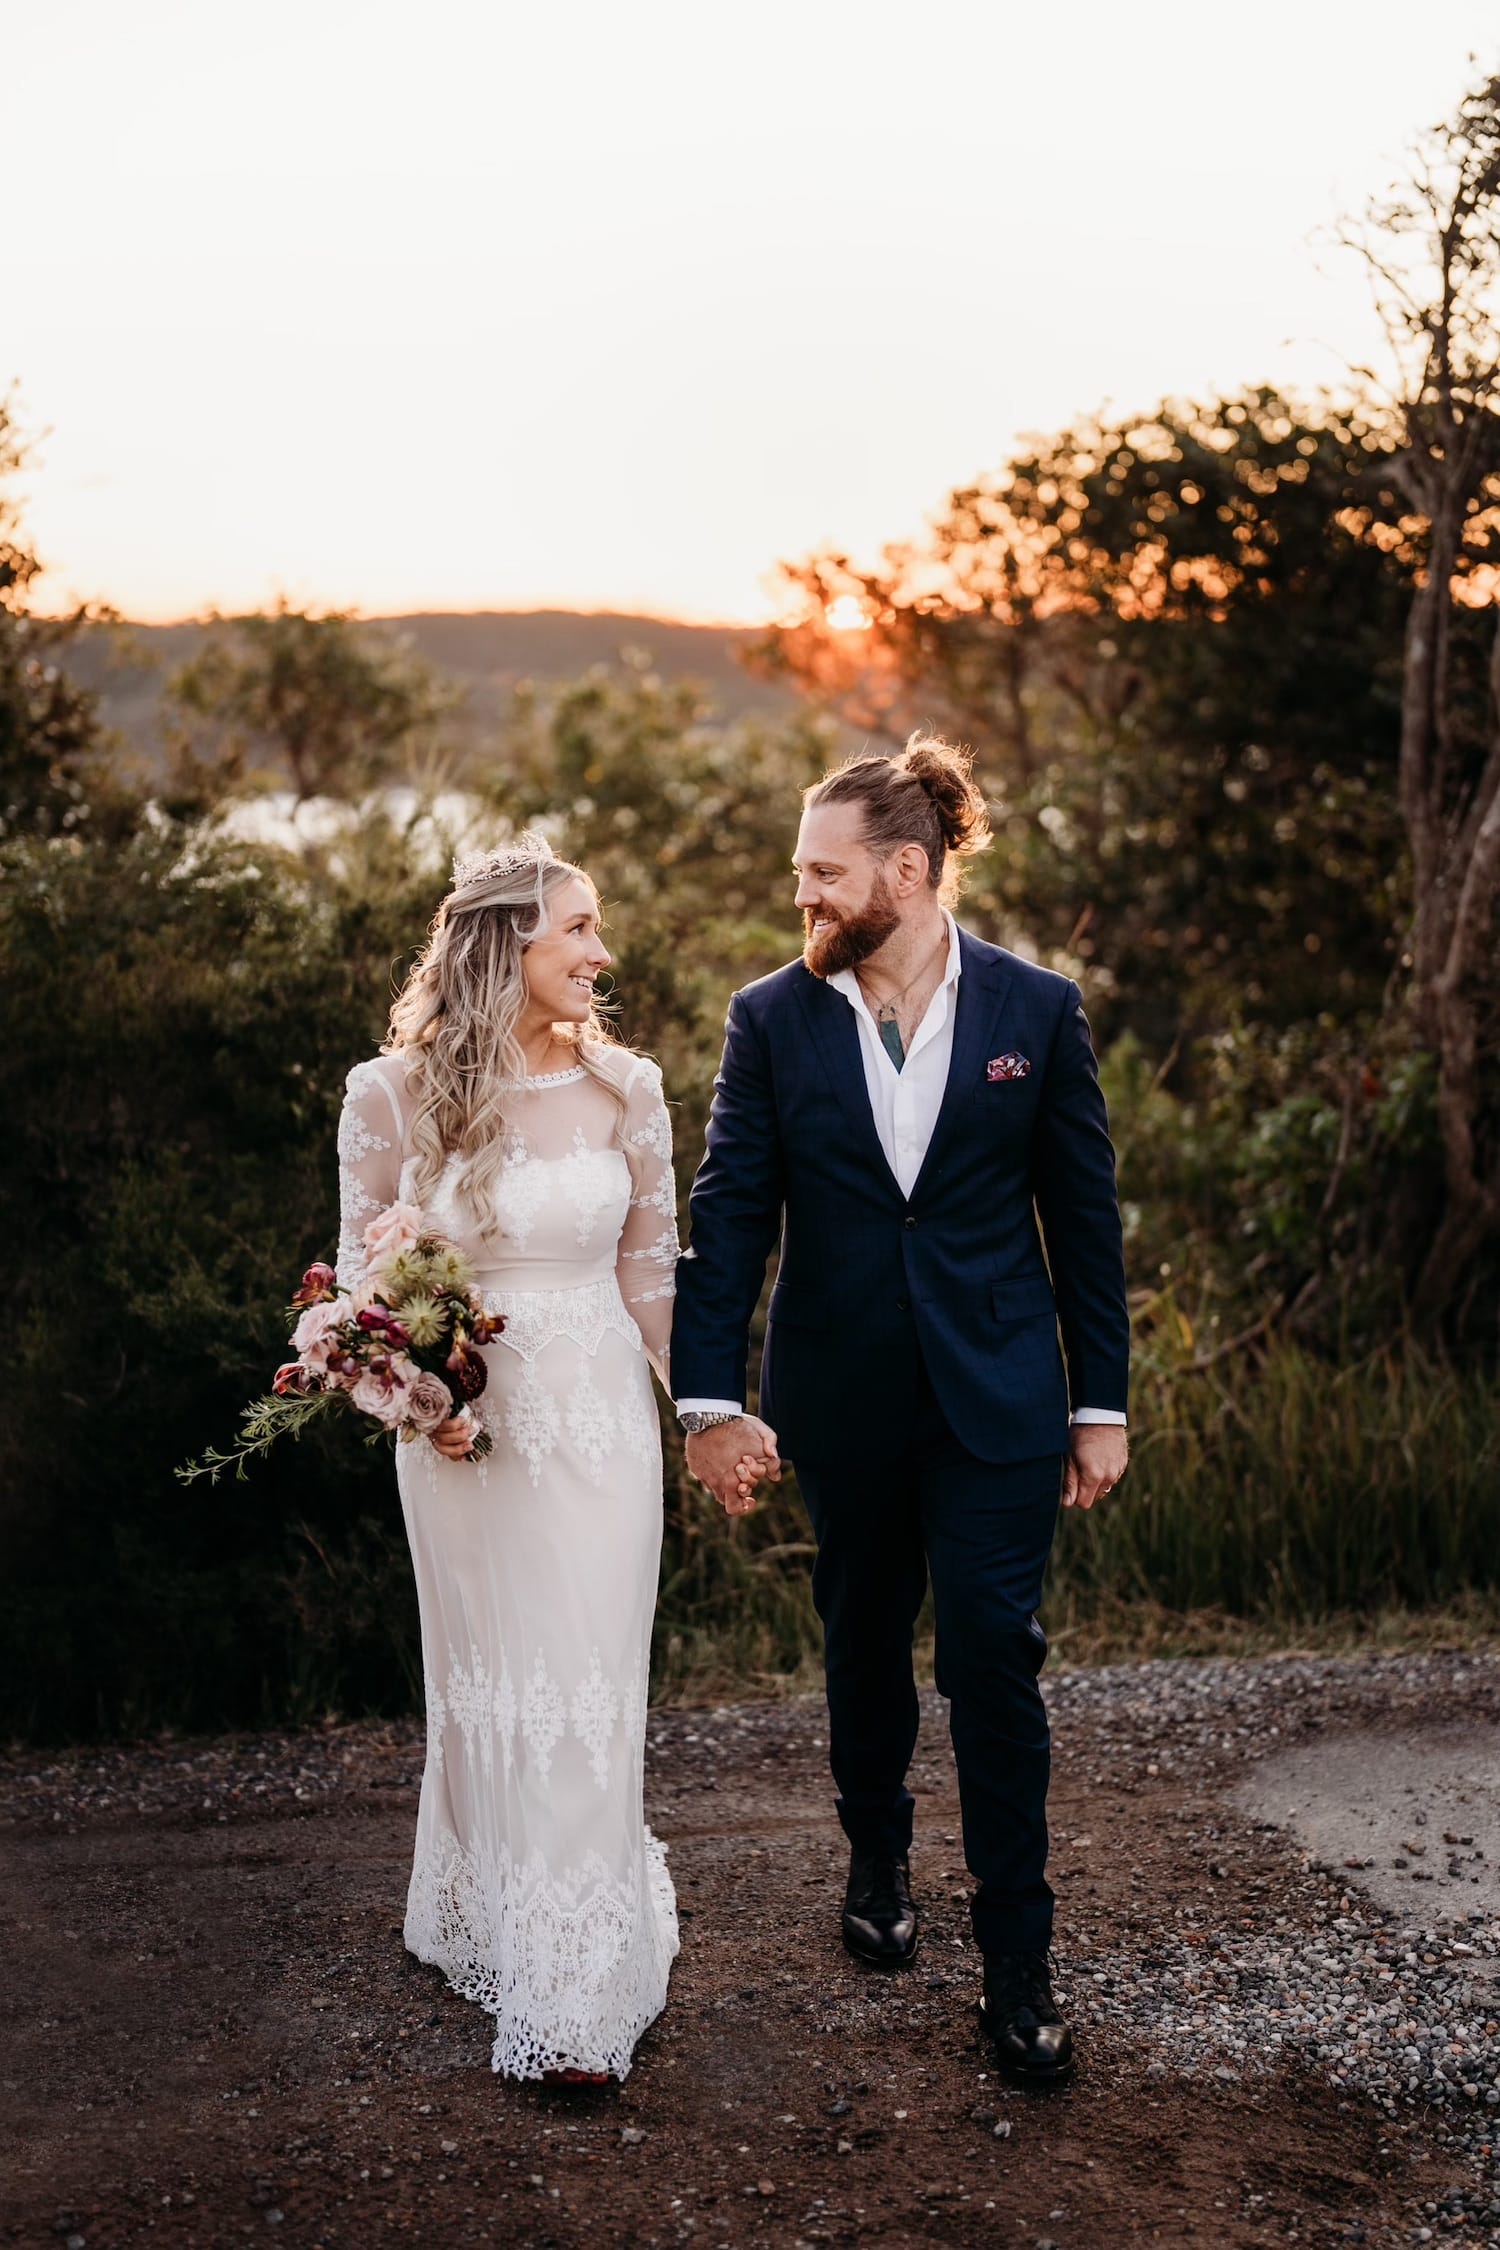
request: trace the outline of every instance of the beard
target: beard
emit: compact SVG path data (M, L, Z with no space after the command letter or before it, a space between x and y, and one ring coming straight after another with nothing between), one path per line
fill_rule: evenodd
M881 872L876 871L866 903L855 912L839 917L828 917L828 928L814 935L814 917L810 911L804 911L805 939L802 959L810 972L822 979L859 965L880 948L899 926L901 918Z

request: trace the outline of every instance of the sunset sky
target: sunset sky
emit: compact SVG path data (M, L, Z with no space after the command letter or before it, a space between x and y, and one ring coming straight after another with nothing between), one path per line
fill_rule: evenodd
M10 206L0 270L0 384L15 379L23 423L47 433L26 491L49 606L91 596L150 620L290 598L364 609L609 607L696 618L761 618L770 565L828 539L864 556L919 527L950 487L1001 459L1016 436L1113 400L1126 407L1266 378L1311 388L1378 348L1362 276L1314 237L1388 177L1415 129L1450 110L1479 56L1500 59L1492 0L1313 0L1290 14L1157 0L1019 7L1002 0L858 0L517 5L515 0L263 0L252 10L190 0L54 0L6 21L0 95Z

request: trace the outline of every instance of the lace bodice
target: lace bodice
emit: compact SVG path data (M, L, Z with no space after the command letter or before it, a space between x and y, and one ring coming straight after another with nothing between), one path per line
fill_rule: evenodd
M498 1227L487 1241L460 1199L460 1167L457 1158L423 1198L416 1197L407 1135L415 1105L401 1058L383 1055L350 1070L339 1130L340 1209L339 1281L356 1288L364 1275L363 1232L370 1219L395 1201L420 1201L428 1221L469 1255L485 1296L515 1300L518 1293L590 1290L613 1281L664 1383L678 1249L671 1132L657 1064L625 1050L606 1048L606 1065L624 1095L624 1114L582 1066L525 1081L506 1097L506 1156L493 1201Z

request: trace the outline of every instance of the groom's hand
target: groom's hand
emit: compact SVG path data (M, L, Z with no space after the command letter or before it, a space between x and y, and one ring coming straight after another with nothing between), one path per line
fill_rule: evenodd
M1113 1424L1077 1424L1071 1428L1069 1454L1065 1457L1061 1497L1063 1507L1077 1506L1085 1510L1114 1487L1124 1474L1128 1460L1128 1442L1125 1429Z
M775 1433L757 1417L746 1414L687 1437L686 1455L689 1472L709 1489L731 1515L748 1513L753 1507L756 1481L778 1481L782 1470Z

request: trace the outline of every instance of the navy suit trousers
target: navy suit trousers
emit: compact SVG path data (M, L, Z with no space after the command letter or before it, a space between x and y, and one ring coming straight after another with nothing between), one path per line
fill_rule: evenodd
M983 1953L1046 1948L1052 1936L1053 1895L1046 1881L1049 1733L1038 1678L1048 1645L1035 1615L1059 1509L1061 1458L1057 1455L997 1465L980 1461L955 1439L923 1373L917 1412L882 1453L847 1464L798 1462L798 1477L819 1546L812 1591L824 1627L832 1768L841 1823L855 1847L901 1858L910 1850L914 1801L905 1783L919 1728L912 1658L913 1630L931 1574L936 1619L936 1681L949 1706L967 1864L978 1885L972 1909L975 1940Z

